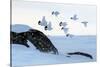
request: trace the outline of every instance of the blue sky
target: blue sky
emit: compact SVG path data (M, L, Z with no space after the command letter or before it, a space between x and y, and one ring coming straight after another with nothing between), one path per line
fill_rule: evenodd
M21 1L13 0L12 7L12 24L25 24L30 26L35 29L37 29L43 32L48 35L64 35L64 33L61 29L61 27L59 27L59 22L62 21L66 22L68 23L69 33L76 35L96 35L96 6L90 5L92 6L88 5L84 5L72 4L63 4L51 3L37 2ZM38 25L38 22L40 19L41 21L43 16L45 16L48 22L51 21L53 29L54 30L49 31L45 31L44 28ZM77 14L79 19L80 20L74 21L69 18L75 14ZM52 15L51 14L52 11L59 11L60 13L61 14L57 17L56 17ZM88 21L88 26L86 27L85 28L81 22L83 21Z

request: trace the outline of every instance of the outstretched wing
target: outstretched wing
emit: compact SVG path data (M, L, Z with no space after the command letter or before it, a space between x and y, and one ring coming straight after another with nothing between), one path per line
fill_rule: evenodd
M53 29L52 26L51 22L49 22L49 23L46 27L45 25L45 30L49 30L49 31Z
M43 16L42 21L40 23L41 26L46 26L47 24L47 20L46 22L45 16Z
M75 20L79 19L78 18L76 14L74 16L69 19Z

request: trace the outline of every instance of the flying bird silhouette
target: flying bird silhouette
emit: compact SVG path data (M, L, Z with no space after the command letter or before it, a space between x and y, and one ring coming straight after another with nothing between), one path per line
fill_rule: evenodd
M60 13L58 11L54 11L53 10L52 15L58 16Z
M52 30L52 28L53 30L52 25L50 21L49 23L46 27L45 25L45 30Z
M63 30L66 36L67 37L71 37L71 39L74 35L73 34L69 34L68 32L69 28L62 27L61 29Z
M38 25L45 26L47 26L47 22L45 18L45 16L43 16L42 21L38 21Z
M89 22L86 21L84 21L80 23L83 23L85 27L87 27L87 23Z
M74 16L69 19L71 19L75 21L79 19L76 14Z
M69 28L62 27L61 30L63 30L66 35L67 35Z
M71 37L71 38L75 35L67 33L66 35L67 37Z
M60 21L59 26L63 26L63 27L67 26L67 23L65 22L61 22Z

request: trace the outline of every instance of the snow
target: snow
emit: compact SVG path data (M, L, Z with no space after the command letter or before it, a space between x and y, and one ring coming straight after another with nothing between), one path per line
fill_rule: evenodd
M30 47L31 48L28 48L22 45L18 44L11 44L12 46L12 66L18 66L16 67L22 66L20 67L31 65L42 65L46 64L44 65L51 64L57 64L72 63L88 62L92 62L96 61L96 36L75 36L71 38L70 37L62 36L48 36L48 37L56 48L58 49L59 53L59 55L55 55L50 53L45 53L41 52L34 47L32 43L28 41L28 43ZM12 31L19 33L20 32L24 32L30 29L32 27L26 26L28 25L18 24L14 24L16 25L12 25ZM91 59L87 57L78 55L74 55L69 57L66 56L68 56L67 53L72 52L79 52L77 51L81 52L88 53L92 55L93 57L93 59Z
M30 48L28 48L22 45L16 44L12 44L12 66L19 66L17 67L22 66L20 67L31 65L42 65L47 64L45 65L52 64L60 64L69 63L73 63L88 62L92 62L96 61L96 37L94 36L76 36L72 38L67 38L64 36L57 36L59 37L54 36L56 37L52 36L54 37L49 36L49 38L58 50L59 51L59 55L55 55L50 53L43 53L39 51L28 41L28 43L30 46ZM88 57L76 55L74 55L70 57L66 57L68 52L76 52L78 51L88 53L92 55L93 57L93 59L88 58Z

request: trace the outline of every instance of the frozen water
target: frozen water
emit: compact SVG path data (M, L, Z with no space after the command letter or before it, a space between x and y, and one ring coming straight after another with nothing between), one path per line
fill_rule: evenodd
M59 51L59 55L56 55L48 53L43 53L39 51L29 42L27 43L32 47L28 48L24 47L26 46L12 44L12 66L20 66L22 67L26 65L26 66L29 65L39 65L50 64L54 64L69 63L73 63L88 62L92 62L96 61L96 36L76 36L72 38L68 38L63 36L49 36L50 39L54 45L58 50ZM84 56L75 55L70 57L66 57L68 52L76 52L78 51L88 53L92 55L93 57L93 59L88 58Z

